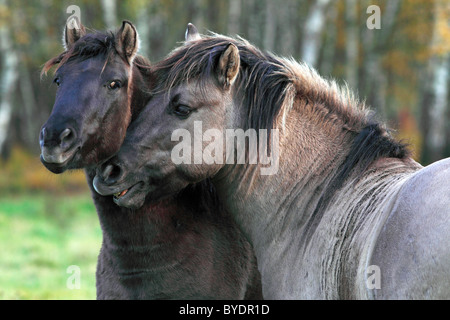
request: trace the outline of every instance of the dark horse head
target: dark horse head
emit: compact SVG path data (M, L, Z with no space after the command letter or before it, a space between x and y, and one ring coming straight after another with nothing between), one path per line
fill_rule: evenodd
M172 198L156 203L148 203L138 210L131 210L117 206L110 196L102 196L91 189L103 233L102 247L99 254L96 275L97 299L191 299L207 298L211 299L262 298L260 277L251 246L223 208L210 180L190 186ZM68 168L85 167L88 181L92 181L96 172L94 167L113 155L120 148L126 128L136 117L150 99L150 89L154 86L153 71L145 60L135 54L137 37L134 27L126 21L117 33L100 33L84 35L84 28L65 31L66 52L48 62L44 68L44 72L53 65L59 63L55 79L60 84L53 114L42 130L41 142L43 163L54 172L61 172ZM113 177L118 174L110 165L103 165L105 175ZM118 194L114 199L118 199L125 194ZM48 136L52 131L53 141Z
M138 48L138 36L135 28L129 21L124 21L121 27L116 33L110 32L106 33L96 32L87 34L78 19L73 25L67 24L64 33L64 44L66 51L46 63L43 69L45 73L54 65L59 64L55 73L54 82L58 87L53 110L48 120L42 127L40 134L41 161L52 173L61 173L68 169L88 167L105 160L119 150L132 116L138 112L132 109L132 105L144 105L139 100L146 99L145 94L148 90L133 90L133 86L145 86L138 64L149 64L141 57L136 55Z

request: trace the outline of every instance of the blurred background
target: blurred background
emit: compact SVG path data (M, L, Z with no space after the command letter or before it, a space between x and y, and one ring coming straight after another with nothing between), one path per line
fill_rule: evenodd
M118 28L124 18L136 24L141 40L140 53L153 61L161 59L183 39L187 22L195 23L201 33L213 32L244 37L257 46L282 56L291 56L316 68L323 76L347 83L394 131L398 137L410 143L416 160L425 165L450 155L450 0L198 0L61 1L51 0L28 1L22 0L0 0L0 299L95 299L95 265L101 241L101 231L82 171L53 175L40 164L38 136L40 128L51 112L55 91L51 74L40 79L40 70L45 62L63 51L61 42L64 23L73 12L66 10L71 5L78 5L82 22L87 28L101 30ZM71 289L65 284L68 278L67 267L77 264L81 271L81 289Z

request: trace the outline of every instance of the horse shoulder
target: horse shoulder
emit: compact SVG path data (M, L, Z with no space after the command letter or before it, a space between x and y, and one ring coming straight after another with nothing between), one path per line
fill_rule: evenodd
M370 264L379 267L381 279L379 288L373 289L373 297L381 299L437 299L450 297L450 157L432 164L418 171L405 183L399 193L392 210L380 233L371 258Z

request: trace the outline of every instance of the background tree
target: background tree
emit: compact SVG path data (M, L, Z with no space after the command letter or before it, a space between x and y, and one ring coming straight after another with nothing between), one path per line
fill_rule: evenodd
M188 22L194 23L202 33L214 32L242 36L260 48L303 61L318 69L321 74L347 83L381 118L397 129L399 137L409 139L416 153L416 158L425 164L450 155L449 92L450 2L446 0L333 0L192 0L188 1L154 0L44 1L0 0L0 151L4 157L8 155L8 146L19 146L37 155L39 151L38 138L39 129L50 113L54 100L54 88L51 75L40 80L40 68L48 59L62 52L61 35L64 24L69 15L65 10L72 4L80 6L82 22L91 29L117 28L124 18L136 23L141 39L140 53L155 61L161 59L184 39L184 31ZM381 9L381 29L367 29L366 22L369 17L366 11L371 4Z
M18 61L17 56L12 44L11 35L11 28L7 17L10 13L10 9L6 7L6 0L1 0L0 3L0 49L2 53L0 79L0 151L5 158L8 154L7 144L8 133L12 116L14 93L18 76Z
M422 159L426 162L431 162L443 158L450 142L449 132L448 128L449 124L449 101L450 55L450 31L449 24L450 2L435 2L433 8L434 21L432 31L432 36L429 45L430 58L427 64L424 72L426 81L423 95L422 114L424 118L422 122L425 144Z

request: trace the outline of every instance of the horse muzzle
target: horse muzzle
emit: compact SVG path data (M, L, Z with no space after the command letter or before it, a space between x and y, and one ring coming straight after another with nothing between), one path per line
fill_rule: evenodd
M39 141L41 150L41 161L49 170L53 172L53 167L59 167L55 170L60 172L59 168L66 166L74 156L78 149L76 146L76 134L74 130L70 128L65 128L61 130L45 126L41 130L39 137Z
M130 186L126 187L115 185L109 185L105 184L102 178L96 175L93 180L93 187L95 191L99 194L103 196L112 196L114 203L120 206L132 209L137 209L141 207L145 201L145 197L146 193L142 191L144 183L143 182L139 182Z

